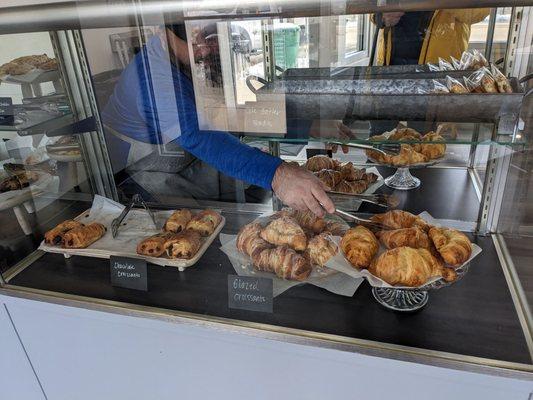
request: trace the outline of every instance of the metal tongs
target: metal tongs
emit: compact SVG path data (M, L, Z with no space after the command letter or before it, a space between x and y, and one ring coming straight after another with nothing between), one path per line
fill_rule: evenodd
M391 230L391 228L383 224L372 221L372 220L359 217L347 212L336 208L335 213L343 218L364 226L374 231L387 230Z
M345 143L341 141L328 141L329 144L335 144L341 146L346 146L348 147L376 151L384 155L399 155L401 148L401 144L392 142L377 142L371 145L370 144L354 143Z
M112 234L113 238L117 237L119 228L129 212L135 206L142 206L146 210L150 217L156 230L157 228L155 218L153 213L147 205L140 194L135 194L132 198L131 202L128 206L124 208L120 215L112 221Z
M369 194L353 194L341 192L333 191L328 191L328 193L343 196L347 196L352 199L355 199L370 203L386 208L396 208L400 201L397 196L393 195L379 193Z

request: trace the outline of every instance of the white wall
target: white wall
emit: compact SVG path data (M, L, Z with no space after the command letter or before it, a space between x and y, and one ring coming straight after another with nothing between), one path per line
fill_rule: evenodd
M115 63L114 56L111 49L111 44L109 38L111 34L127 32L135 28L127 27L122 28L113 28L91 29L86 29L82 30L82 34L91 71L93 75L103 72L115 69L121 67Z

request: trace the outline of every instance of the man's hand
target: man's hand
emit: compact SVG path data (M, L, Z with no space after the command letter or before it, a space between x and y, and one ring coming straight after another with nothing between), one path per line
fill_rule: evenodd
M326 186L315 176L310 172L295 164L282 162L276 170L272 183L272 188L274 192L283 203L295 209L303 211L310 210L319 217L323 217L326 213L335 213L335 206L325 192Z
M383 13L383 22L386 27L391 27L396 25L404 14L404 12L392 12L388 13Z

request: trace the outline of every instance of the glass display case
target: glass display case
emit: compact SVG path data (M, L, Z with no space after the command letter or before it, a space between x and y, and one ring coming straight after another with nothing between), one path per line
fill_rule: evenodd
M529 377L533 369L532 277L531 144L532 139L531 52L533 10L529 2L466 2L463 9L452 8L457 2L408 1L386 6L374 1L249 3L208 8L209 3L142 1L131 3L72 2L7 8L0 15L0 162L2 169L0 265L2 294L100 309L181 318L282 340L432 364Z

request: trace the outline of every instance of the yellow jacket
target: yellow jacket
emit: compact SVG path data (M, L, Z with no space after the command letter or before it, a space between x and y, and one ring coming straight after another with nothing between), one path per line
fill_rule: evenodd
M450 55L458 59L467 48L471 30L471 25L481 21L490 13L490 8L480 8L478 9L456 9L436 10L430 22L423 42L419 59L419 64L433 63L438 62L439 57L450 60ZM392 29L386 28L380 30L378 38L377 51L377 65L390 65L392 42Z

